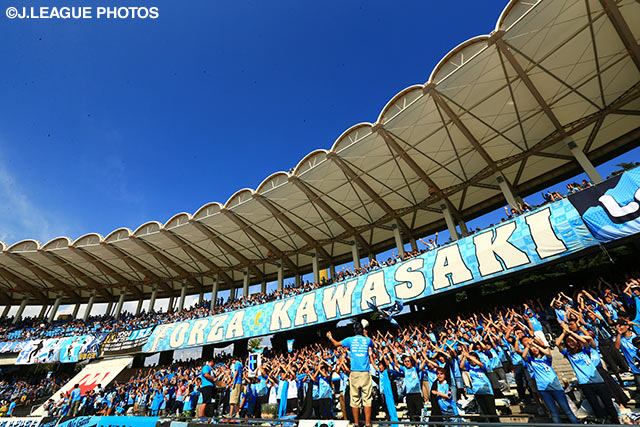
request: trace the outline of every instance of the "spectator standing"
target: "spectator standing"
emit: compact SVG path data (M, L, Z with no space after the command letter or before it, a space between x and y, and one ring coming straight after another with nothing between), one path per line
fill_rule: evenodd
M350 357L351 361L349 381L350 393L350 403L352 410L355 424L358 425L360 408L364 406L365 423L365 427L371 426L371 410L373 389L370 371L371 353L373 347L373 343L371 339L363 335L364 331L360 323L355 323L354 328L355 336L349 337L339 342L333 338L331 332L327 332L327 336L333 345L337 347L344 347L350 350Z

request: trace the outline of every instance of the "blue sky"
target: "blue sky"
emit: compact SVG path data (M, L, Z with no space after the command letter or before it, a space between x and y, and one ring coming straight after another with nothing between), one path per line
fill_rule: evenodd
M133 1L125 5L156 6L161 16L155 20L9 20L3 15L6 6L96 6L94 2L4 0L0 18L0 56L5 64L0 79L0 192L0 239L9 244L29 237L45 241L60 235L76 238L91 231L105 235L119 227L133 228L151 219L163 222L180 211L192 213L209 201L225 202L238 188L255 188L271 173L292 168L307 154L318 147L328 149L342 132L357 122L374 121L390 97L409 85L425 82L438 61L461 41L492 31L506 1L448 3L406 0L401 2L365 1L340 2L215 0L182 2L161 0ZM639 159L637 150L625 158ZM108 5L124 5L111 0Z
M466 2L464 8L424 1L404 1L398 4L379 1L340 2L220 0L183 2L156 0L132 4L158 7L160 16L157 20L10 20L0 14L0 56L5 60L0 85L0 198L6 201L0 209L0 239L9 244L28 237L45 241L63 234L75 239L88 232L107 234L120 226L134 228L149 220L165 221L179 211L193 212L209 201L225 202L238 188L256 188L270 173L291 168L315 148L329 148L342 132L355 123L375 120L387 101L405 87L426 81L433 67L449 50L470 37L491 31L506 2ZM90 5L94 2L14 2L3 0L3 5Z

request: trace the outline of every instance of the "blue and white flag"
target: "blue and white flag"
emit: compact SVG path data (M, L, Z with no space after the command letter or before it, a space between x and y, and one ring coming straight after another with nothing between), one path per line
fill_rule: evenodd
M247 369L247 373L248 377L255 377L257 373L257 369L261 366L261 362L262 354L260 353L251 353L248 358Z
M293 351L294 339L290 339L288 340L287 341L287 349L290 354Z

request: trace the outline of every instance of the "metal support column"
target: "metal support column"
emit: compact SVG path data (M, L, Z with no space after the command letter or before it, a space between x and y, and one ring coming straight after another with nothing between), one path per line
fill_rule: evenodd
M282 262L279 262L277 266L277 289L282 292L284 281L284 268Z
M11 305L9 304L7 305L6 305L2 313L1 317L2 319L6 318L11 308Z
M403 257L404 255L404 247L401 234L400 232L400 228L398 225L397 221L392 222L392 227L396 245L398 252L398 256Z
M575 142L571 140L566 143L571 153L586 174L593 183L597 184L603 181L603 179L591 162L582 150L577 146Z
M360 260L360 255L358 246L356 241L352 241L351 247L353 262L353 264L355 268L359 268L361 267Z
M74 307L74 309L72 315L72 319L76 320L80 307L81 303L76 303Z
M142 297L138 302L135 314L137 315L135 316L139 315L142 310L142 308L144 300Z
M266 280L263 280L261 284L261 293L266 294L267 290L267 284Z
M217 298L219 282L219 277L217 273L213 278L212 290L211 301L211 310L213 310L213 308L216 304L217 302Z
M319 273L319 262L318 251L314 250L312 254L312 263L313 279L313 283L314 283L318 284L320 282Z
M89 299L87 303L87 305L85 309L85 313L83 317L83 321L86 322L90 315L92 310L95 298L95 294L91 294Z
M514 194L510 185L502 175L496 175L496 181L499 186L508 205L512 206L517 209L518 205L516 198Z
M243 297L247 297L249 294L249 270L246 266L243 270Z
M148 312L152 312L154 308L156 300L157 294L157 288L155 285L152 289L152 291L149 303L149 307Z
M451 212L446 203L442 203L440 207L441 207L444 218L452 241L456 241L459 237L456 229L454 220Z
M47 322L51 322L54 320L61 302L62 298L60 295L57 295L55 301L47 319Z
M21 303L12 322L14 324L21 320L22 316L23 313L26 307L28 301L28 297L27 296L23 296Z
M186 282L182 284L182 285L179 303L178 310L180 312L182 312L184 310L184 306L186 295L187 286Z
M126 290L121 288L115 314L116 319L120 319L122 312L124 301L126 294Z

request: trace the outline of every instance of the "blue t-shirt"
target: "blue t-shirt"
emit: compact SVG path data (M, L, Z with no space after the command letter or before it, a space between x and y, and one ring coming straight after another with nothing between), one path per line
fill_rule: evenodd
M324 399L331 398L331 389L330 378L319 376L318 379L318 399Z
M212 367L207 364L205 364L202 369L201 376L201 387L213 386L213 383L205 377L205 374L210 374L208 375L213 376L212 374L213 370Z
M437 390L438 392L449 396L449 398L438 396L438 403L440 407L443 414L448 415L458 415L458 409L456 404L453 400L450 390L449 384L445 381L441 383L438 381Z
M341 341L342 346L350 350L350 368L352 372L370 372L369 348L373 348L373 344L370 338L360 335L355 335L357 336L349 337Z
M539 391L561 391L562 389L556 373L553 369L551 364L552 360L551 356L541 355L535 359L531 355L527 355L527 362L531 369Z
M530 321L534 331L542 331L542 326L540 322L536 317L535 315L531 317L530 316L529 321Z
M409 368L402 366L401 371L404 377L404 386L405 394L420 393L420 384L417 367L413 366Z
M604 381L598 372L596 367L599 361L599 356L595 350L583 349L573 355L566 350L562 350L561 353L569 360L576 375L579 384L588 384L603 383ZM596 357L595 361L592 357L592 355Z
M486 394L493 395L493 392L490 381L486 374L486 370L482 367L477 365L472 364L465 360L465 370L469 372L471 379L472 389L471 394Z
M640 358L637 353L638 353L638 349L633 345L632 341L637 335L633 334L628 338L624 336L621 337L621 350L633 374L640 374Z
M74 388L71 393L71 401L73 402L80 401L81 397L81 392L80 388Z
M233 366L233 370L234 384L241 384L242 382L242 372L243 366L241 362L240 361L236 361Z

